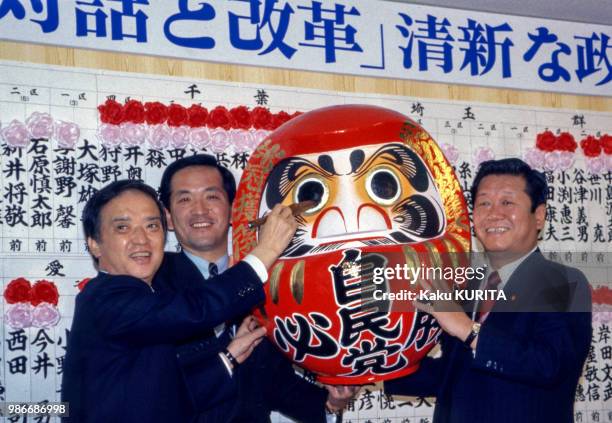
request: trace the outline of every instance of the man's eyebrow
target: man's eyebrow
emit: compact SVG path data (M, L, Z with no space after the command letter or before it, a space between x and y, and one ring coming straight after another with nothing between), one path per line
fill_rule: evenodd
M131 218L126 216L118 216L111 219L112 222L124 222L131 221Z
M177 189L171 193L171 195L175 195L188 194L193 192L200 191L200 189L193 190L191 189ZM208 192L212 191L217 192L225 192L223 191L225 190L220 187L215 186L211 186L203 189L204 192Z
M489 190L478 190L478 192L476 195L476 197L482 196L486 196L492 192L498 192L502 194L507 194L514 195L518 194L515 191L511 190L504 189L500 190L491 189Z

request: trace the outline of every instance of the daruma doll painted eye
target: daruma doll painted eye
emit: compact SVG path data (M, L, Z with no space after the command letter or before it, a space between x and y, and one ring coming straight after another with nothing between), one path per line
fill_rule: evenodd
M470 244L468 212L460 186L452 168L431 136L416 123L398 112L378 107L362 105L345 105L318 109L304 114L279 127L254 151L242 176L233 207L233 247L235 260L244 257L256 244L257 232L248 228L248 222L262 216L278 203L289 205L309 199L315 204L298 218L298 229L290 244L272 268L266 288L267 302L255 312L267 328L269 337L290 360L314 373L324 383L361 384L399 377L416 371L419 361L435 344L441 330L431 316L415 311L407 295L421 290L405 269L450 268L466 265Z

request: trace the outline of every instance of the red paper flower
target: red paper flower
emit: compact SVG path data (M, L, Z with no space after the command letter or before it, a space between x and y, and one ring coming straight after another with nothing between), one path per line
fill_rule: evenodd
M257 129L272 129L272 115L270 111L266 108L262 107L255 107L251 113L251 118L253 123L253 127Z
M167 107L163 104L159 102L146 102L145 105L145 118L147 123L152 125L157 124L161 124L165 122L168 117Z
M129 100L124 106L124 121L133 123L138 124L143 123L145 119L145 110L144 105L140 101L134 100Z
M277 128L292 118L291 117L288 113L282 111L278 113L273 115L272 122L273 129Z
M171 104L168 108L168 116L167 123L169 126L176 127L187 124L188 120L188 116L187 109L181 105L177 104Z
M210 111L208 118L207 125L212 128L218 128L220 127L227 130L231 128L232 118L229 112L225 107L221 106L217 106L216 108Z
M236 128L247 129L251 127L251 114L246 106L238 106L231 109L230 112Z
M612 135L605 134L600 137L600 141L601 147L602 147L605 154L610 155L612 154Z
M92 278L85 278L83 279L76 284L78 285L76 285L80 292L81 291L82 291L86 285L91 279Z
M583 150L585 156L590 157L596 157L600 155L602 150L601 145L598 139L593 136L587 136L585 139L581 140L580 145Z
M11 281L6 287L4 293L4 298L8 304L12 304L30 301L32 293L32 288L30 283L27 279L23 278L18 278Z
M46 280L38 280L32 288L31 303L34 307L43 302L49 303L57 306L59 298L59 294L57 288L53 282Z
M574 152L577 148L577 144L572 134L567 132L563 132L556 138L556 149L562 151Z
M104 123L117 125L122 123L124 115L124 110L122 105L116 101L111 99L107 99L103 105L99 105L98 108L100 115L100 120Z
M595 304L607 304L612 305L612 290L605 286L601 286L592 290L592 302Z
M191 128L197 127L201 127L205 126L208 116L208 110L200 105L194 104L187 109L188 115L188 123Z
M537 135L536 143L536 147L542 151L551 152L555 150L556 144L556 138L554 134L550 131L546 131Z

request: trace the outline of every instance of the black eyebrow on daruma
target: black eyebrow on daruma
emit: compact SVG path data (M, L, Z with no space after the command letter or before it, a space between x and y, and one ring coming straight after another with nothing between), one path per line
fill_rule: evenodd
M411 184L417 191L422 192L428 191L429 183L428 172L420 157L414 151L402 144L396 143L392 143L383 146L373 153L363 164L358 171L356 176L360 177L370 168L373 161L384 156L383 160L392 163L408 179Z
M328 178L334 175L324 168L303 158L296 157L292 157L283 160L276 165L269 175L266 184L266 203L269 208L282 201L291 188L297 177L299 170L305 167L309 168L319 175L325 178Z

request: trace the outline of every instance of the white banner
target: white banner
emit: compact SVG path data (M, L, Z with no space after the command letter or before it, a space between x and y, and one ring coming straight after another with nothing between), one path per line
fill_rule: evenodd
M603 96L612 96L612 65L611 26L596 25L466 11L392 2L365 0L320 1L306 0L177 0L152 2L148 0L15 0L0 2L0 39L171 57L185 59L390 78Z

